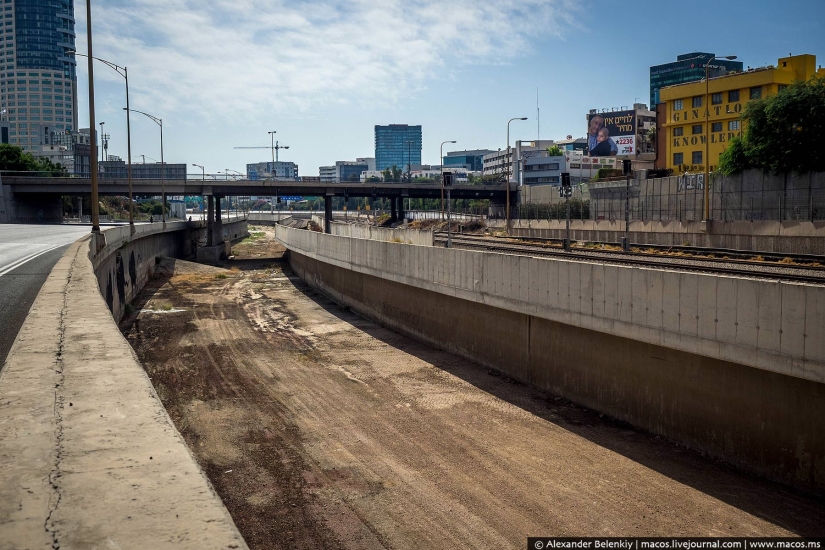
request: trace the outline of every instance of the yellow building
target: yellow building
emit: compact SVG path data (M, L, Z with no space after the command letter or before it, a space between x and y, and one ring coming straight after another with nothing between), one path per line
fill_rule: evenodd
M657 132L662 132L666 142L664 162L657 165L673 169L674 173L695 172L704 171L705 155L710 159L710 171L715 170L720 155L731 138L742 135L740 115L748 101L772 95L796 81L805 81L816 75L825 77L825 69L816 70L816 56L805 54L778 59L777 67L770 66L696 82L665 87L660 90L660 97L665 106L665 120L657 122ZM709 117L706 109L709 105Z

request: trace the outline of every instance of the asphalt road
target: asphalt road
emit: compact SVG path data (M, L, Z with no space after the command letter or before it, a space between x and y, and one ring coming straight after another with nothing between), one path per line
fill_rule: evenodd
M9 350L33 302L51 270L70 243L90 232L90 226L50 225L18 225L0 224L0 368L4 363Z

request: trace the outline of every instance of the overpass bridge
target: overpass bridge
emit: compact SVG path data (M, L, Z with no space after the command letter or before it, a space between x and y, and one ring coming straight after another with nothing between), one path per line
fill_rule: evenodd
M345 198L360 197L390 199L394 217L403 217L404 205L402 200L407 198L426 199L442 198L442 188L440 184L395 183L307 182L260 180L183 180L133 179L132 186L134 196L178 195L207 197L209 202L229 196L299 196L324 197L326 212L331 212L333 197ZM33 217L45 222L58 222L61 217L59 209L56 214L52 213L61 196L76 196L90 193L91 183L90 178L56 178L36 176L2 175L0 179L0 222L33 221ZM453 199L486 199L501 206L506 202L507 184L493 185L455 185L449 188ZM100 195L127 196L129 191L127 179L99 178L98 191ZM517 190L510 186L511 202L517 201Z

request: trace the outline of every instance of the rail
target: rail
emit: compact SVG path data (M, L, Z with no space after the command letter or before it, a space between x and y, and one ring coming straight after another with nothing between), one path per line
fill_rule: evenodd
M619 250L597 249L585 249L567 252L554 242L530 243L522 243L520 238L506 238L459 235L452 235L452 247L473 250L483 250L524 255L561 258L614 263L644 267L666 268L737 276L765 278L825 285L825 265L796 265L792 263L774 262L753 259L747 260L725 257L716 258L695 256L657 255L640 251L627 252ZM434 235L434 246L446 245L446 232L439 232ZM782 259L789 258L793 261L793 255L783 255ZM559 239L543 239L543 241L562 241ZM608 245L616 245L613 243L598 243ZM717 254L724 256L718 249ZM701 249L707 251L713 249Z

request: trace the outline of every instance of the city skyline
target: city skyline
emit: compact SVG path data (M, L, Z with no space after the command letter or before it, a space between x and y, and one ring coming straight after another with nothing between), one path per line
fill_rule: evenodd
M374 154L374 125L422 124L423 141L422 163L438 164L440 141L455 140L449 151L505 148L507 119L528 116L529 120L512 123L510 141L584 136L586 113L591 109L617 108L648 102L650 66L666 63L687 52L706 51L737 55L747 68L772 64L789 53L811 53L825 60L825 40L816 29L825 18L825 6L816 1L783 2L783 11L738 0L722 6L703 1L690 6L696 21L690 32L672 37L670 32L685 13L671 5L638 19L638 6L621 8L596 2L521 2L522 10L491 6L475 9L466 1L447 7L425 1L411 6L331 3L332 15L320 16L306 2L299 7L263 0L249 0L229 14L221 4L195 11L177 3L161 6L141 0L127 5L118 1L103 6L93 4L95 55L129 67L133 106L163 118L167 161L205 164L207 173L243 169L247 164L268 160L265 151L234 151L234 146L266 146L271 129L292 148L281 159L296 162L304 175L318 175L318 167ZM109 153L125 157L124 82L111 71L95 71L97 116L111 136ZM132 121L133 155L160 158L156 131L145 121ZM634 28L621 49L608 46L601 21L610 21L610 26ZM88 125L85 65L79 64L80 128ZM78 14L78 51L85 49L85 14ZM265 30L269 25L286 35L276 40ZM655 42L657 29L666 39ZM497 24L504 32L490 33ZM540 129L536 110L538 94Z

